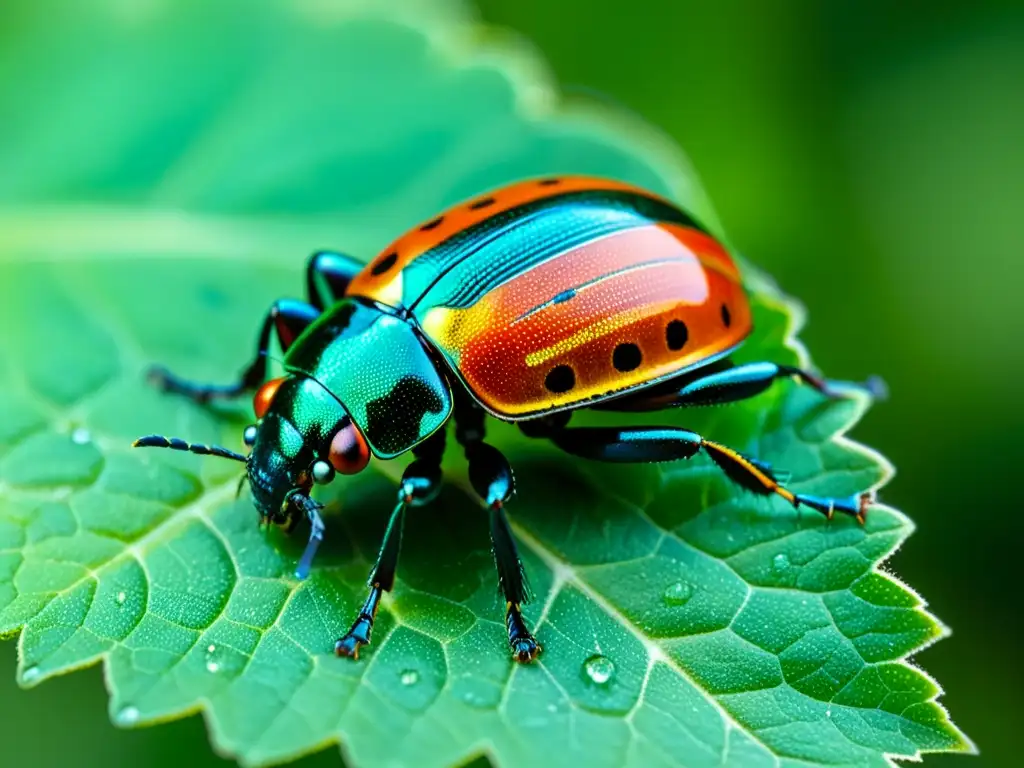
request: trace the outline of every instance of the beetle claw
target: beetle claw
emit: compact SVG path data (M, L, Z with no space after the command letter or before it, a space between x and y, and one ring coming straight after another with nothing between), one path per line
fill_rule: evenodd
M335 654L339 657L347 657L357 661L360 647L366 643L350 634L348 634L337 641L335 647Z
M541 652L542 648L533 637L525 637L516 640L511 646L513 660L523 664L527 664L533 661L538 655Z

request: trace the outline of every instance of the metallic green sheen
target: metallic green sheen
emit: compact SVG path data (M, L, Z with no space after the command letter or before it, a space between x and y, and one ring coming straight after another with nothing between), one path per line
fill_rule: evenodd
M452 398L447 382L442 378L415 329L406 321L360 300L345 299L333 306L312 324L289 348L285 361L289 369L313 377L338 399L363 433L373 453L382 458L391 458L407 451L442 426L451 414Z

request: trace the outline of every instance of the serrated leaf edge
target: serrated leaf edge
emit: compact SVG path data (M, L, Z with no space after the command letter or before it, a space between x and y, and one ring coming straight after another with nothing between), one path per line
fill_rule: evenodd
M693 197L698 175L666 135L624 109L613 109L589 99L563 99L544 60L530 43L509 32L477 23L465 4L455 0L445 1L451 18L440 24L436 2L391 20L423 35L434 52L446 58L453 68L490 61L499 67L512 86L520 113L538 121L556 115L610 128L609 133L629 135L631 150L649 160L677 196ZM551 568L555 578L550 597L542 611L540 623L561 586L570 582L639 639L649 655L647 675L659 660L667 664L706 696L728 726L734 727L765 748L778 765L781 759L755 735L742 725L680 667L577 575L575 569L550 552L531 534L514 523L516 534ZM12 228L0 227L2 245L31 245L40 234L49 241L55 231L92 231L102 234L105 227L95 228L96 218L109 220L119 209L99 206L76 205L17 211L0 213L0 222L24 224L27 214L44 224L38 228L21 228L21 240L11 236ZM251 248L235 238L245 228L231 224L242 219L197 216L191 213L155 210L140 242L153 243L153 224L163 225L178 234L182 223L190 225L218 243L217 247L203 246L202 255L220 254L240 258L266 252L265 248ZM952 633L948 627L926 610L927 603L915 590L881 567L914 531L914 523L900 511L889 508L899 519L906 530L893 549L873 564L871 571L909 592L918 602L917 610L940 629L938 635L897 660L933 685L937 692L928 702L934 704L963 743L962 753L978 754L977 746L950 720L947 709L938 700L944 690L929 674L911 662L909 658ZM804 305L783 296L772 279L746 264L747 283L766 301L787 315L786 346L796 352L803 366L810 363L809 353L797 335L807 319ZM200 510L235 487L233 482L213 487L182 510L175 513L124 550L134 550L186 516L199 519L219 537L223 536ZM200 696L193 706L139 723L139 727L153 725L201 713L215 753L249 762L223 747L215 738L214 716L209 701ZM847 437L844 431L830 440L866 457L883 469L884 476L871 490L883 487L896 471L882 454ZM107 651L42 677L30 685L103 662L104 683L109 695L114 694ZM347 745L336 736L264 765L287 762L336 744L351 765ZM726 238L706 196L700 191L706 222L722 239ZM466 752L465 763L482 754L497 762L490 745L476 745ZM919 750L914 755L883 755L894 768L897 760L920 761L923 754L938 750ZM280 238L299 226L298 222L278 220L271 229ZM18 665L19 679L24 671L23 626L18 629ZM57 215L67 224L69 215L79 228L56 228L46 221ZM312 11L329 8L325 3L296 1L292 5ZM346 4L346 10L374 6L366 1ZM863 413L870 401L869 395L856 395ZM323 226L336 238L339 228L325 219ZM302 218L302 231L309 230L310 217ZM70 252L84 255L95 250L82 251L80 246ZM180 256L182 239L173 237ZM139 257L136 250L117 255ZM117 241L126 242L121 229Z

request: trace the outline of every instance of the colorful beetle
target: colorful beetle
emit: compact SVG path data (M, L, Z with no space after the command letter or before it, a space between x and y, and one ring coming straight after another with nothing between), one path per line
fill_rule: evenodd
M782 486L766 465L686 429L653 427L568 427L572 411L587 407L615 411L647 411L736 401L762 392L776 379L793 377L832 397L843 393L806 371L770 362L731 365L726 358L752 331L751 311L736 266L724 248L695 220L667 200L627 184L586 176L524 181L460 204L402 236L367 265L335 252L315 253L306 272L308 302L276 301L264 319L256 355L235 385L196 385L158 368L153 377L162 388L205 402L253 391L257 422L242 435L250 455L153 435L134 443L221 456L244 462L260 520L290 529L303 517L311 523L310 539L297 567L297 577L306 577L325 528L310 488L365 468L372 454L384 460L412 451L369 583L369 595L351 629L336 644L336 653L354 658L369 639L381 594L393 587L405 508L430 502L439 490L447 421L454 415L456 440L465 448L471 484L486 505L512 656L529 663L540 650L519 609L527 598L522 569L504 507L513 492L513 473L503 454L485 442L485 414L517 424L530 437L547 438L564 451L589 459L613 462L655 462L688 459L703 449L731 480L759 495L777 494L796 507L804 505L831 517L836 510L864 522L867 496L843 500L794 494ZM264 382L272 330L285 351L285 377Z

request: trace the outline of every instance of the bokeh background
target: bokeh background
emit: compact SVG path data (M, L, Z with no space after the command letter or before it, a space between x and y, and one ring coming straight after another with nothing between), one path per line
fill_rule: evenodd
M893 394L858 427L855 436L883 451L899 469L883 498L908 513L920 528L888 566L922 593L955 634L917 657L920 664L943 683L953 716L982 749L982 757L929 756L928 766L1022 764L1010 751L1024 721L1024 666L1021 655L1024 506L1021 493L1024 345L1024 8L1020 2L901 3L829 0L699 2L695 0L477 0L482 18L530 38L546 57L570 99L604 99L643 116L686 149L737 248L806 304L811 319L803 335L821 369L838 378L882 374ZM14 684L15 645L0 645L0 738L5 745L4 766L224 765L209 752L199 718L135 732L116 731L108 722L101 674L96 668L23 692ZM333 751L301 761L304 767L338 764Z

